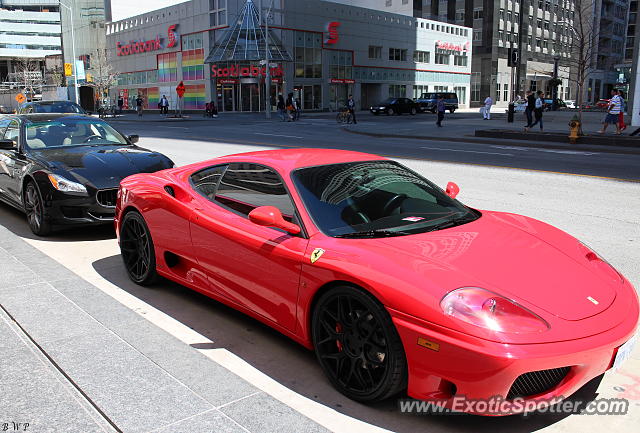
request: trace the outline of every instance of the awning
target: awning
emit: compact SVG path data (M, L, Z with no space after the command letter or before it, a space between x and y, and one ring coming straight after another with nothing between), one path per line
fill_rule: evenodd
M266 59L267 36L260 24L259 14L252 0L247 1L234 26L228 28L220 42L215 45L206 59L205 63L215 63L233 61L256 61ZM269 60L275 62L291 62L292 58L284 48L280 40L270 29L268 36L269 45Z

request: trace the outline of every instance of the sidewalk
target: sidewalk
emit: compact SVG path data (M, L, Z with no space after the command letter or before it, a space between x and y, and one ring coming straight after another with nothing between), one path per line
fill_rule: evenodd
M321 432L328 431L157 327L31 246L0 225L0 384L0 431L15 431L69 433L116 432L155 432L168 433L191 432Z

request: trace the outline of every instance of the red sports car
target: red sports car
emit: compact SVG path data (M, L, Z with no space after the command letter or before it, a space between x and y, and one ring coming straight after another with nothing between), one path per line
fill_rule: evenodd
M436 400L452 407L455 398L478 399L499 398L507 402L539 404L551 398L567 396L629 356L639 313L637 293L631 284L607 262L575 238L543 222L515 214L472 209L455 200L459 188L451 182L444 191L420 175L394 161L373 155L337 150L295 149L238 154L156 173L133 175L121 182L116 211L116 227L124 263L131 279L141 285L151 284L159 274L223 302L275 328L315 352L331 384L350 398L364 402L383 399L403 391L415 399ZM506 413L522 411L524 406L513 406ZM464 406L468 412L486 413Z

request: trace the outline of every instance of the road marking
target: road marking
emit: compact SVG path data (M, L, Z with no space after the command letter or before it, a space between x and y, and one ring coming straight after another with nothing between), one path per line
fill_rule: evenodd
M444 151L459 152L469 153L486 154L500 155L507 156L514 156L513 154L509 153L490 152L484 151L460 150L462 149L450 149L434 147L420 147L423 149L440 150Z
M304 137L287 135L276 134L264 133L253 133L256 135L270 136L279 137L291 138L304 139Z
M509 146L493 145L490 147L494 148L508 150L529 151L529 150L542 152L564 154L583 155L585 156L598 155L598 153L592 152L579 151L571 150L558 150L554 149L534 148L521 147Z
M192 128L179 126L174 126L160 125L159 127L165 128L178 129L190 129Z

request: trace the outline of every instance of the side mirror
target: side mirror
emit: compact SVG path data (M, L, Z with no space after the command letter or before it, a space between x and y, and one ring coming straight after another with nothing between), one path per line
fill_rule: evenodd
M272 206L262 206L254 209L249 213L249 217L250 221L258 225L282 229L291 234L299 234L301 230L299 226L285 221L279 209Z
M132 144L138 143L139 139L139 135L130 135L129 134L128 139Z
M16 149L16 146L13 140L8 140L2 139L4 140L0 140L0 150L11 150Z
M459 186L455 183L450 181L447 185L446 189L446 193L450 198L455 199L458 194L459 194L460 190Z

